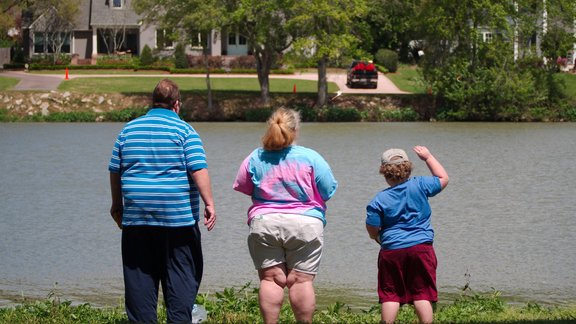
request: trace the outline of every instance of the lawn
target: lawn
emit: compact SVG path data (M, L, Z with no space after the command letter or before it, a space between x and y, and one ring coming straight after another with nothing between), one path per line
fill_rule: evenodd
M425 93L426 90L421 78L420 72L417 70L417 66L405 65L400 65L396 73L387 73L386 76L400 89L407 92L414 93Z
M0 91L2 91L10 89L19 83L19 79L10 77L0 77Z
M206 78L200 77L164 76L152 77L89 77L75 78L64 81L59 85L59 90L88 93L109 93L113 92L128 93L149 93L161 79L165 77L173 79L179 86L182 91L206 91ZM244 78L225 78L211 77L211 90L222 92L228 91L237 92L260 92L260 87L256 77ZM292 93L295 87L298 93L317 93L317 82L306 80L282 79L270 78L270 93ZM329 92L336 92L338 89L334 83L329 83Z

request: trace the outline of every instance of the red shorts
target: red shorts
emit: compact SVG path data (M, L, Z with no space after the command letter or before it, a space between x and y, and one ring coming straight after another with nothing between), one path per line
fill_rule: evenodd
M380 303L387 302L398 302L401 304L410 304L417 300L427 300L431 302L437 302L436 274L437 260L433 246L426 243L402 249L388 250L381 249L379 254L378 263L378 294Z

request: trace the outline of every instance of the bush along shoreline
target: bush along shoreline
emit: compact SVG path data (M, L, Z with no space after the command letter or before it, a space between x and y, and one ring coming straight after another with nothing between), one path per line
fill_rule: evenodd
M265 121L275 107L289 107L301 111L304 122L416 121L425 118L426 112L421 112L424 100L413 97L409 98L400 96L348 96L326 107L314 107L316 94L271 94L269 105L263 106L258 93L216 93L212 108L207 108L207 99L203 93L190 92L183 94L183 107L180 116L187 121L205 122L220 121L243 121L256 122ZM53 91L44 93L40 92L22 92L6 91L0 93L0 122L125 122L146 113L150 98L148 94L95 93L91 94Z
M469 290L464 292L452 302L439 303L435 308L433 320L437 323L573 323L576 319L576 304L563 306L544 306L536 303L516 304L508 304L497 290L485 293L473 293ZM46 299L34 301L25 300L16 306L0 308L0 323L128 323L123 305L103 308L84 304L74 305L69 301L63 301L54 293L50 293ZM258 289L247 284L240 288L226 288L222 291L211 294L200 294L195 302L204 306L208 314L207 320L202 323L262 323L258 303ZM380 305L378 304L362 309L353 309L345 303L338 301L316 310L313 323L380 323ZM398 317L398 323L417 323L417 318L411 305L403 305ZM283 304L279 323L296 323L288 302ZM166 311L163 305L159 303L158 314L160 323L166 323Z
M191 122L231 122L235 121L264 122L275 107L288 107L300 111L304 122L402 122L425 121L455 121L445 115L436 111L433 98L425 94L402 95L349 95L339 98L325 107L315 107L316 94L271 94L269 105L263 106L258 93L215 93L212 108L208 108L205 94L196 92L183 93L184 104L180 116L185 120ZM100 93L91 94L53 91L44 93L40 92L27 92L5 91L0 93L0 122L126 122L146 113L150 95L138 94ZM491 121L518 122L553 122L576 121L576 107L569 110L529 110L521 115L503 115Z

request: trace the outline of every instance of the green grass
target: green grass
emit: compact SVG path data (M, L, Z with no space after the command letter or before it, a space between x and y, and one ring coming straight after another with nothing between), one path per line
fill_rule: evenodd
M533 303L511 305L505 302L497 290L486 294L464 293L452 302L441 303L436 307L434 317L436 323L574 323L576 319L576 305L558 306L545 306ZM88 304L74 305L68 301L62 302L52 294L46 300L36 301L26 301L15 307L0 308L0 323L128 323L122 306L104 308L94 307ZM228 288L216 293L199 295L196 302L203 305L208 313L208 320L202 323L262 323L258 306L257 291L248 284L238 289ZM359 309L352 309L349 305L338 301L329 305L318 308L314 316L314 323L380 323L380 305L376 304ZM397 319L397 323L417 323L417 318L412 307L405 304L401 309ZM280 315L279 323L296 323L289 304L285 299ZM163 305L159 305L158 315L160 323L166 323L166 311Z
M421 81L421 77L418 71L416 66L400 65L396 73L387 73L386 76L401 90L406 92L415 93L425 93L426 89Z
M149 75L158 75L169 74L169 72L157 70L143 70L121 69L69 69L69 76L76 75L136 75L140 74ZM29 72L30 74L51 75L64 75L65 73L64 69L60 70L33 70Z
M17 84L18 84L20 80L16 78L8 77L0 77L0 91L11 89L13 87Z
M123 77L112 77L76 78L64 81L59 85L59 90L88 93L108 93L112 92L127 93L149 93L164 76L152 77ZM211 87L213 91L254 92L260 92L259 84L256 77L250 78L223 78L213 77L211 80ZM278 79L270 79L270 93L292 93L295 84L298 93L317 93L317 82L308 80ZM206 79L203 77L168 77L175 81L179 86L182 91L206 91ZM333 83L329 83L329 92L337 92L337 86Z

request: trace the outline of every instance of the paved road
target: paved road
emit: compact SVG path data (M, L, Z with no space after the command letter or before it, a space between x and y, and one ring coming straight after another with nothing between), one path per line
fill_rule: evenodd
M22 71L1 71L0 76L13 77L17 78L21 80L14 88L14 90L56 90L60 83L65 81L65 72L61 75L49 74L35 74ZM379 73L378 87L374 89L347 88L346 83L346 73L333 73L327 75L328 81L336 83L342 93L359 93L372 94L376 93L387 94L391 94L406 93L402 91L383 74ZM89 77L91 78L98 77L104 77L108 78L119 77L156 77L160 76L159 74L153 75L145 75L141 74L129 75L120 74L114 75L100 75L78 74L69 73L69 79ZM270 75L270 78L317 80L317 73L296 73L292 75ZM255 75L235 74L212 74L211 78L255 78ZM169 78L192 77L197 77L202 78L206 76L197 74L191 75L170 74Z

